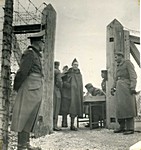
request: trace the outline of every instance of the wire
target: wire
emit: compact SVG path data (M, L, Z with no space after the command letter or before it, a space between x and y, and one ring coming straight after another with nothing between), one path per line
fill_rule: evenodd
M31 3L29 3L27 10L28 11Z
M15 11L14 12L18 14L19 18L26 24L28 25L27 21L26 23L25 21L19 14L19 12Z
M28 1L33 5L36 10L37 11L38 11L43 15L44 15L39 9L42 5L43 4L45 3L42 3L38 8L35 6L31 0Z
M29 14L32 18L33 19L40 23L40 22L31 15L19 1L19 5Z

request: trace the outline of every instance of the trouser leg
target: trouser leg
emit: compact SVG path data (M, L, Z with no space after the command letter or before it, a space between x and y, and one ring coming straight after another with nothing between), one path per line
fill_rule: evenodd
M29 145L29 141L30 133L28 133L24 131L20 132L18 132L18 150L22 150L26 149Z
M126 121L126 129L129 130L134 130L134 118L127 118Z
M74 123L76 116L74 115L70 115L71 119L71 124L70 129L76 131L77 131L77 129L74 125Z
M60 109L61 99L62 98L57 97L59 96L55 94L54 96L53 107L54 111L53 109L53 126L54 130L59 131L60 130L57 125L58 121L58 117Z
M62 127L68 127L67 120L67 114L63 114L62 117Z
M125 119L118 119L118 122L120 126L120 130L125 130Z
M99 122L100 118L99 118L101 111L100 113L99 107L94 107L92 110L92 122L96 122L92 125L92 128L98 128L99 126Z

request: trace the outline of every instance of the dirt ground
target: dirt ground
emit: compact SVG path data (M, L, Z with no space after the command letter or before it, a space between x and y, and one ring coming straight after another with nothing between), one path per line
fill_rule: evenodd
M71 131L68 126L68 128L62 128L62 131L54 132L54 133L50 135L45 135L47 136L36 139L31 139L31 145L33 146L37 146L42 148L42 150L129 150L129 147L141 140L141 133L139 132L135 132L134 134L130 135L123 135L122 133L118 133L118 134L113 133L113 130L106 129L104 128L100 129L95 129L91 130L88 128L86 128L84 123L81 123L78 131ZM141 123L139 123L135 126L141 127ZM60 122L59 125L60 127Z

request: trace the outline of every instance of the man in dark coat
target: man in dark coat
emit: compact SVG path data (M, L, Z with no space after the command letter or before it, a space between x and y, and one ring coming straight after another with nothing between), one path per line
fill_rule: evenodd
M58 117L60 109L61 99L61 94L62 82L61 73L59 69L60 62L56 61L54 63L55 68L54 69L54 91L53 106L53 130L55 131L59 131L62 129L58 128L57 124L58 122Z
M72 66L68 71L63 82L62 99L63 100L61 106L61 111L63 114L63 118L64 116L66 121L67 117L67 114L70 114L71 120L71 124L70 129L76 131L77 131L77 129L74 125L74 121L76 116L81 117L83 117L83 87L82 76L79 69L78 68L78 62L75 58L72 63ZM67 124L66 125L67 127Z
M31 149L32 149L30 145L29 144L29 136L30 132L34 132L35 126L37 122L38 117L38 113L40 108L42 97L42 78L43 74L42 73L41 56L40 52L42 51L43 47L43 43L42 38L44 34L43 30L42 32L37 33L34 35L29 37L30 39L31 44L23 54L21 60L20 67L15 77L14 82L14 90L18 92L16 97L14 106L13 111L11 129L13 131L18 132L18 150Z
M89 83L85 85L85 89L86 88L88 92L87 91L86 96L103 96L104 95L103 91L99 89L94 87L91 83ZM97 124L95 124L94 123L93 128L99 128L99 124L98 123L102 117L102 113L101 109L98 108L100 107L94 107L96 108L92 109L92 121L97 122ZM89 127L90 126L88 122L87 126L86 124L85 127ZM87 107L87 105L83 105L86 107ZM100 102L97 102L98 105ZM106 107L105 110L106 111ZM104 113L106 114L106 112Z
M118 133L123 132L123 134L133 134L134 132L134 118L137 114L136 105L135 95L133 94L136 94L135 87L136 89L137 76L133 65L130 60L124 60L124 56L123 52L119 52L115 53L115 60L117 63L116 73L114 81L114 84L111 90L111 93L113 96L115 91L116 114L117 118L120 126L120 128L115 130L114 133Z

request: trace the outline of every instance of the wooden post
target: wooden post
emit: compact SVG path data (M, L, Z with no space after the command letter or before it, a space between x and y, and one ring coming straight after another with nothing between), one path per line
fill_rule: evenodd
M0 149L5 150L9 149L8 148L8 134L9 116L9 112L10 94L11 90L10 79L11 66L10 59L11 55L12 39L12 31L13 13L13 0L5 0L4 16L3 33L3 37L2 54L1 72L1 79L0 96L1 100L0 101Z
M124 55L125 59L125 60L129 60L130 58L130 44L129 31L125 30L124 31L124 51L125 57Z
M42 25L45 25L45 47L43 55L43 61L44 79L44 84L43 95L43 99L41 109L42 121L40 124L38 133L37 137L38 136L44 135L52 133L53 127L53 97L54 79L54 48L55 38L56 20L56 13L54 9L50 3L43 11L42 14L43 14L42 19Z
M120 22L115 19L107 26L107 45L106 49L107 57L107 64L108 78L106 90L106 103L107 117L107 121L106 121L108 129L109 128L116 128L114 127L118 126L116 119L116 114L115 109L116 111L115 104L114 96L111 96L110 92L113 84L114 74L115 76L116 64L114 58L115 58L114 53L120 51L124 52L124 36L123 27Z

